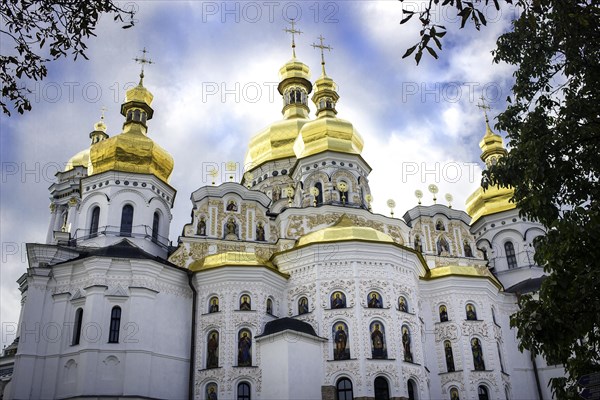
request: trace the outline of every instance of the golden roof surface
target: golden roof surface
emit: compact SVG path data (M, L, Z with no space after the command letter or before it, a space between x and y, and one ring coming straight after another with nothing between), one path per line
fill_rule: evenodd
M294 151L297 158L303 158L326 151L333 151L352 154L361 154L364 145L364 141L358 132L349 121L334 117L326 116L309 122L303 126L294 144Z
M90 174L98 174L110 170L146 174L153 174L167 184L174 166L174 161L172 156L166 151L134 126L128 131L97 143L92 147L90 152L91 166Z
M296 118L292 119L286 119L275 122L253 137L250 141L245 163L248 166L255 167L266 162L283 158L295 157L294 148L294 143L302 127L311 120L304 118Z
M334 225L310 233L299 238L295 246L298 247L316 243L321 243L338 242L354 240L387 243L395 243L392 237L382 232L370 227L364 227L355 225L353 221L344 214Z
M485 190L481 187L477 188L475 192L468 197L466 203L466 211L471 217L473 223L483 216L492 214L516 208L516 204L509 201L513 196L514 192L513 188L505 188L494 186ZM507 150L504 148L502 137L492 131L486 118L486 132L479 145L482 150L481 159L488 165L507 154Z
M69 171L73 169L78 166L82 166L88 168L90 163L90 149L89 147L77 153L69 159L65 167L64 172Z
M454 276L489 279L496 286L500 289L502 289L502 284L497 279L489 270L487 267L481 266L467 266L450 265L446 266L440 266L429 270L423 279L426 280L431 280L445 277Z
M199 271L203 271L216 268L229 266L238 267L264 267L275 271L279 273L278 269L269 261L259 258L255 253L234 251L225 252L207 256L203 259L195 261L188 268L194 272Z

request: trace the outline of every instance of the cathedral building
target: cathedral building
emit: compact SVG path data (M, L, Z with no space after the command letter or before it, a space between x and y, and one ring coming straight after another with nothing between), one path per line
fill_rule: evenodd
M0 360L5 399L270 399L378 399L549 399L548 379L562 372L527 352L521 353L508 318L517 311L517 295L538 289L544 273L533 261L534 239L545 232L540 224L522 219L510 199L511 189L478 189L467 201L466 212L439 204L413 207L400 219L371 212L370 166L361 154L365 143L354 124L339 117L337 83L326 73L323 59L318 79L311 80L309 66L293 57L280 68L278 90L283 100L282 117L251 138L245 163L248 167L241 181L200 187L191 194L191 220L183 228L176 247L169 246L170 222L176 191L168 182L175 163L171 155L151 139L152 95L144 85L142 72L138 85L128 91L120 110L124 119L122 132L110 137L102 120L94 126L89 147L73 156L50 188L50 221L46 244L27 244L28 268L18 282L22 297L18 339ZM488 165L507 154L501 139L486 123L481 158ZM315 103L316 116L309 114L309 100ZM36 332L46 330L42 341Z

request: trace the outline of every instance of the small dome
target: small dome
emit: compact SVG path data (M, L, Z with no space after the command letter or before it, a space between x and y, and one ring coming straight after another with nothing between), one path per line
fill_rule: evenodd
M395 243L392 237L382 232L370 227L357 226L352 220L344 215L333 225L310 233L298 239L295 247L304 246L317 243L338 242L354 240L372 242Z
M253 168L266 162L284 158L295 157L294 148L294 143L302 127L311 120L300 118L281 120L276 122L267 127L250 140L248 152L247 151L245 164Z
M90 163L90 148L86 148L73 156L69 159L65 167L64 171L66 172L71 170L78 166L82 166L88 168Z
M153 96L151 92L143 86L141 79L140 83L136 86L128 90L127 89L125 103L132 102L137 102L144 103L150 106L153 100Z
M326 151L332 151L353 154L361 154L364 144L362 137L349 121L334 117L326 116L307 123L302 127L294 145L294 151L297 158L299 159L303 158Z
M98 174L110 170L146 174L153 174L166 183L167 183L174 167L174 161L172 156L165 150L144 134L139 129L132 129L128 131L102 141L92 146L90 154L91 164L91 169L90 174Z
M279 71L280 81L281 82L279 86L280 92L282 95L281 87L284 82L289 79L294 80L300 81L304 80L303 82L304 84L308 83L308 86L311 87L310 78L310 68L305 64L293 57L292 59L282 66Z

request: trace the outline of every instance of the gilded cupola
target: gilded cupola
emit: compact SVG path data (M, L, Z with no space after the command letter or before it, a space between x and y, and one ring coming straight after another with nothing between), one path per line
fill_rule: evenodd
M322 73L315 83L315 92L312 99L317 108L317 119L304 125L295 141L294 148L295 155L299 159L327 151L331 151L352 154L361 154L364 144L363 139L350 122L336 117L337 113L336 106L339 96L336 83L326 74L323 50L332 48L323 44L323 37L320 36L321 44L312 46L321 49L321 57Z
M153 95L143 84L144 73L142 69L139 84L126 92L126 98L121 107L121 113L125 118L122 133L98 143L91 148L90 156L91 162L91 174L97 174L107 171L116 171L147 174L153 174L167 184L175 163L171 155L147 136L147 121L153 117L153 110L151 106Z
M476 191L467 198L466 205L466 212L472 217L472 223L476 222L480 217L516 208L515 202L509 202L515 191L511 188L491 186L485 190L479 186ZM482 151L480 157L487 167L488 166L495 164L499 158L504 157L507 153L501 136L493 132L490 127L488 117L485 113L486 131L479 145ZM483 105L484 109L490 107Z
M90 147L87 148L79 152L70 158L65 167L65 172L71 170L77 166L81 166L85 167L89 169L90 165L90 150L92 146L99 142L108 138L107 127L104 121L104 113L102 113L101 119L96 123L94 125L94 129L89 135L91 142Z
M295 45L295 35L302 32L295 29L292 20L292 28L284 30L292 35L292 58L279 69L279 81L278 90L282 97L283 101L282 115L283 119L270 125L253 137L250 141L245 163L251 169L270 161L287 158L295 157L293 146L300 130L309 120L308 96L312 90L309 67L296 58Z

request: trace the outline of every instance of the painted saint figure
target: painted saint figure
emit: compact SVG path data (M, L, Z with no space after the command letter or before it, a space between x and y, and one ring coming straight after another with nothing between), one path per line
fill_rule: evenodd
M437 242L437 255L443 255L450 254L450 248L448 242L444 237L440 237Z
M411 350L411 343L410 334L408 329L405 325L402 329L402 341L404 353L404 360L408 362L413 362L413 358Z
M258 223L256 229L256 240L259 241L265 241L265 231L264 227L262 223Z
M251 347L252 343L250 334L247 330L243 330L239 332L238 349L238 366L252 366Z
M382 303L379 294L375 292L371 292L369 296L368 303L368 308L382 308Z
M445 228L443 222L440 220L439 219L436 223L435 228L438 231L445 231Z
M342 360L350 358L350 353L348 348L347 350L347 344L348 338L347 329L344 323L339 323L334 326L334 340L335 344L334 353L334 360Z
M230 200L226 208L227 211L236 211L238 210L235 201L231 200Z
M444 350L447 369L447 372L453 372L455 371L455 367L454 362L453 353L451 345L451 342L447 340L447 341L444 342Z
M275 186L272 191L272 199L274 203L280 199L281 192L281 188L280 190L279 186Z
M469 304L468 304L466 308L466 314L467 320L477 320L477 318L475 310L473 305Z
M465 257L473 257L473 254L471 246L466 239L463 243L463 246Z
M398 307L399 311L406 312L408 312L408 306L406 300L403 296L400 296L398 302Z
M333 293L331 299L331 308L334 309L344 308L346 307L346 303L345 296L344 294L338 291L338 292Z
M241 297L240 302L240 308L238 308L242 311L251 311L251 305L249 296L244 295L244 296Z
M385 338L383 330L382 332L381 324L377 322L373 322L371 325L371 331L372 353L372 358L377 359L383 359L387 358L387 351L385 345Z
M458 390L456 388L452 388L450 391L450 399L453 400L460 400Z
M236 235L237 227L234 219L232 218L230 218L227 222L226 224L225 235Z
M448 317L447 310L446 306L442 305L441 305L439 309L440 322L446 322L448 321Z
M309 312L308 301L309 300L305 297L303 297L299 299L298 304L298 314L300 315L305 314Z
M473 356L474 365L474 369L478 371L484 371L485 369L485 365L483 357L482 348L479 339L475 338L474 337L471 341L471 348Z
M218 332L214 331L209 334L209 339L207 343L207 359L206 368L218 368L218 355L219 345Z
M421 239L419 235L416 235L414 239L414 249L420 252L422 252L422 244Z
M218 400L217 391L217 386L215 383L211 383L206 386L206 399L209 400Z
M202 236L206 236L206 223L204 217L202 217L199 221L197 225L197 235Z
M218 297L213 297L211 300L209 308L209 313L214 313L219 311Z

